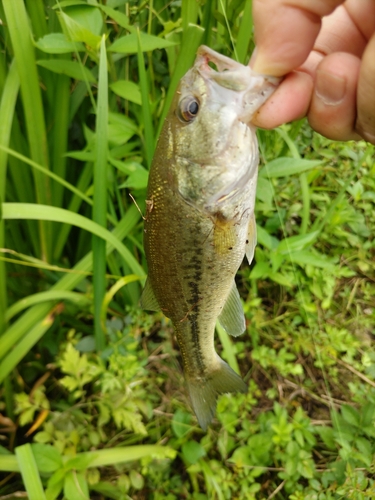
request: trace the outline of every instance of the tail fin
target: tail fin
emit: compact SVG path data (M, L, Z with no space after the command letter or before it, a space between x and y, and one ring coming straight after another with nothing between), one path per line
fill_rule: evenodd
M235 373L226 362L219 358L220 363L217 369L207 374L204 378L194 379L193 378L187 379L188 390L193 408L201 428L206 431L215 413L217 396L224 393L235 392L247 393L247 386L240 376Z

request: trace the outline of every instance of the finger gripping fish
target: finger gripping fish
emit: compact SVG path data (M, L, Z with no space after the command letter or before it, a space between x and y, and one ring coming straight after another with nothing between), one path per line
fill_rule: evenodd
M217 53L205 46L200 46L194 65L181 80L160 136L150 171L145 222L144 242L149 271L141 302L145 309L162 311L173 323L181 353L184 373L193 408L201 427L206 430L215 413L217 395L222 393L247 391L246 383L215 353L214 332L217 318L229 335L238 336L245 332L245 318L234 278L245 254L250 264L253 257L256 240L254 210L258 160L258 149L255 128L249 123L255 113L277 86L278 79L254 73L250 68ZM209 62L214 63L217 69L210 67Z

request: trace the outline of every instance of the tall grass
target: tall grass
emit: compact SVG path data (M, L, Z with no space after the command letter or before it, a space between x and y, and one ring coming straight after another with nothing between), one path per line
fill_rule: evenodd
M7 416L15 421L13 408L15 392L31 386L30 397L42 382L31 371L40 364L38 348L47 332L53 331L57 338L68 337L77 323L87 330L91 348L101 353L100 363L106 363L110 352L108 318L112 315L123 317L128 307L137 305L146 274L142 242L142 222L148 173L156 142L180 78L191 65L201 42L246 64L254 45L252 28L252 1L211 0L203 3L190 0L168 3L158 0L143 3L120 1L56 2L52 0L4 0L0 4L0 117L0 393L4 395ZM370 306L371 240L358 213L350 210L348 196L370 204L373 199L369 193L361 199L362 188L352 184L369 167L374 149L361 144L356 153L315 138L300 122L273 132L259 132L262 165L257 192L258 245L254 267L241 273L242 295L249 295L245 305L250 339L233 342L218 325L224 357L236 371L249 365L249 350L254 351L250 376L258 365L265 378L273 380L268 371L277 370L274 386L264 391L271 401L287 377L299 376L303 394L318 390L302 377L299 363L311 356L309 371L338 365L328 357L341 355L347 347L338 333L327 348L328 333L340 306L330 311L337 283L353 277L347 263L359 259L356 278L364 289L354 314L358 282L350 293L342 322L364 324ZM50 445L46 464L43 446L14 443L16 454L4 454L0 446L0 471L19 472L30 498L57 498L62 490L68 500L90 493L85 470L153 456L174 456L170 449L152 445L91 451L63 457ZM262 428L270 443L270 429L289 429L283 414L279 423L250 422L248 415L258 390L246 401L241 433L237 436L233 429L240 404L233 398L236 411L223 412L220 438L207 436L199 445L191 436L195 430L180 407L173 417L172 446L180 452L197 498L201 478L212 498L224 498L217 477L224 477L216 459L202 458L217 446L224 462L231 453L236 466L236 482L251 477L252 486L258 486L250 468L243 473L243 464L253 452L252 434ZM348 346L347 369L370 380L373 353L366 352L364 369ZM332 170L337 156L351 162L343 179L335 180ZM159 419L152 429L154 439L165 443L171 435ZM333 416L336 403L331 396L329 371L323 386ZM280 446L275 455L288 469L292 459ZM338 458L345 437L340 420L335 452ZM95 491L106 496L106 485L98 484ZM53 474L46 493L43 489L47 474ZM269 498L276 498L281 489L274 486ZM134 433L128 442L139 442L141 438ZM301 480L311 481L307 471ZM300 433L294 444L305 439ZM263 316L273 308L270 319ZM327 181L327 189L318 183ZM75 316L84 316L79 324ZM109 491L117 499L115 488ZM227 487L235 491L236 483ZM265 491L271 488L265 480Z

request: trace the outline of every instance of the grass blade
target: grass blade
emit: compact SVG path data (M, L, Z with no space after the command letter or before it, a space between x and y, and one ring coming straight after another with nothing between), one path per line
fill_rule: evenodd
M236 43L236 52L238 59L240 63L245 64L249 57L249 46L251 39L252 41L253 33L252 26L253 28L252 9L252 0L246 0L246 1L240 27L239 30Z
M35 324L20 341L17 345L15 343L13 338L13 349L11 349L8 355L4 357L0 364L0 384L4 379L18 364L21 360L40 339L48 329L52 326L55 316L55 308L48 312L48 314L40 321ZM49 303L47 308L51 309L51 303Z
M5 472L19 472L20 470L17 460L16 456L13 454L0 454L0 471Z
M35 460L30 443L15 448L15 451L18 463L26 490L27 491L29 500L45 500L46 498Z
M68 189L87 203L93 206L93 201L81 191L61 177L55 174L46 168L14 150L4 146L0 144L0 151L13 156L14 157L29 165L34 169L48 176L62 186ZM112 223L116 222L112 218Z
M17 219L51 221L66 223L79 227L88 231L113 245L119 252L133 272L141 277L145 274L143 269L138 262L123 243L112 233L105 228L85 217L60 208L43 205L16 203L3 203L3 219Z
M100 467L129 462L141 459L147 457L164 458L168 457L173 458L175 455L175 451L170 448L159 445L141 445L137 446L119 447L117 448L97 450L92 452L87 452L87 454L92 454L93 458L88 467Z
M0 106L0 114L1 118L0 125L0 145L8 146L11 132L15 106L19 88L19 78L15 61L13 61L10 67L3 91ZM6 277L5 263L0 260L0 336L4 330L6 322L5 313L7 302ZM0 202L5 201L5 193L7 162L8 157L7 153L2 150L0 153ZM0 216L0 248L4 247L4 222Z
M152 117L149 100L149 88L145 66L144 56L142 50L140 34L138 29L137 33L138 37L138 67L140 86L142 101L142 111L144 126L144 146L148 168L150 168L153 156L155 144L154 143L154 133L152 121Z
M96 121L96 160L94 166L94 190L93 221L101 226L105 227L106 223L107 201L107 166L108 144L107 132L108 128L108 82L107 63L105 41L105 36L103 36L101 41L100 50L98 97ZM105 246L105 241L99 237L93 236L92 242L93 258L93 277L94 299L94 328L96 344L96 349L100 351L104 349L105 345L105 340L104 333L101 326L100 315L105 292L106 281L105 277L106 263L105 255L106 251Z
M31 157L34 161L48 168L48 151L43 106L35 58L35 54L27 14L23 0L3 0L3 7L5 12L7 25L12 43L20 81L22 98ZM34 170L34 178L38 203L51 204L51 198L49 178ZM50 229L50 224L41 221L39 225L41 250L43 258L49 260L52 241Z
M201 43L204 31L201 27L190 24L184 36L174 73L173 74L166 97L163 110L160 119L157 133L157 137L159 137L163 124L168 112L180 80L187 71L192 65L195 58L196 51Z
M80 293L70 291L62 290L48 290L50 291L41 292L29 295L25 298L18 301L8 308L6 312L6 320L8 321L21 311L41 302L62 301L67 300L73 302L78 305L83 306L91 303L91 300L86 296ZM139 279L138 277L135 279Z
M66 159L65 154L67 150L69 121L70 84L70 79L60 74L56 79L56 83L53 88L55 96L55 105L52 110L54 114L52 118L53 126L52 135L50 143L50 149L51 165L55 173L61 178L65 178L66 166ZM63 196L64 190L62 184L52 184L53 202L54 206L61 206L63 201Z
M232 341L230 337L217 320L216 326L216 330L218 334L223 348L224 356L230 367L238 374L240 374L239 366L237 362L235 351L233 347Z
M45 303L34 306L25 313L15 322L8 328L2 337L0 345L0 359L12 348L14 344L28 332L37 322L42 320L49 312L51 308L51 304ZM82 273L92 270L92 253L89 253L74 266L72 270L76 272L67 274L51 287L51 290L71 290L78 286L84 277ZM138 221L140 216L136 207L132 205L112 233L117 240L122 241L135 225ZM109 242L106 249L108 255L114 250L114 246Z

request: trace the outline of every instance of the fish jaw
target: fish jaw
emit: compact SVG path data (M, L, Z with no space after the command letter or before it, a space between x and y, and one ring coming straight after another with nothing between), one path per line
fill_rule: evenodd
M282 80L279 78L261 74L255 72L248 66L242 64L214 51L206 46L201 46L198 50L194 66L199 72L205 80L218 83L219 88L234 90L241 94L241 104L242 109L238 116L238 118L248 124L255 113L274 91ZM218 71L209 66L210 61L216 65Z

